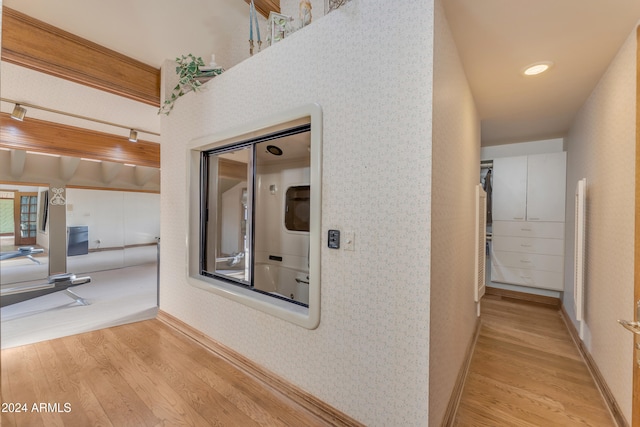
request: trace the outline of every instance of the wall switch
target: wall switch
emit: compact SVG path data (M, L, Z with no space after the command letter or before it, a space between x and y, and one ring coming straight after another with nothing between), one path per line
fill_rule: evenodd
M340 231L338 230L329 230L328 233L328 247L332 249L339 249L340 247Z
M355 233L351 231L352 232L344 232L343 241L343 247L345 251L354 251L355 249Z

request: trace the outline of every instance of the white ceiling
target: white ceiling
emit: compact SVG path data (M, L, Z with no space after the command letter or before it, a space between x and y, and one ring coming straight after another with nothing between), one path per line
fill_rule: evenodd
M446 12L482 121L482 144L486 145L542 139L565 135L576 113L592 91L618 50L640 20L640 0L443 0ZM551 61L555 64L546 74L526 78L521 72L525 66L540 61Z
M482 121L482 145L524 141L564 136L574 116L593 89L620 47L640 20L640 0L442 0ZM248 9L244 0L59 0L4 0L4 5L151 65L159 67L165 59L189 52L206 58L229 43L228 34L248 21ZM538 61L551 61L555 64L549 72L536 77L526 78L520 72L525 66ZM389 2L390 7L401 7L402 2ZM10 107L2 105L3 112Z

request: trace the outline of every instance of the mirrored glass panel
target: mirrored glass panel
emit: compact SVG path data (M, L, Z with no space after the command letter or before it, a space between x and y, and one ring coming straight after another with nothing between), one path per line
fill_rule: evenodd
M285 298L308 306L309 301L309 207L310 131L301 132L256 144L256 163L255 226L255 259L254 286L256 290L267 292L274 297ZM297 229L286 227L287 222L296 223ZM287 202L287 194L291 196ZM297 208L297 215L293 212Z
M203 182L206 207L202 216L206 218L203 228L204 241L202 263L203 270L209 274L250 288L280 299L288 300L307 307L309 303L309 268L310 178L310 125L303 125L204 153L203 162Z
M47 278L49 272L49 243L47 213L47 187L4 184L0 186L0 284L7 285Z
M249 270L251 254L249 244L250 236L249 211L250 197L247 183L250 170L251 147L242 147L219 153L209 153L207 161L207 177L208 199L207 220L205 224L206 245L204 249L203 270L209 272L248 284L250 281Z

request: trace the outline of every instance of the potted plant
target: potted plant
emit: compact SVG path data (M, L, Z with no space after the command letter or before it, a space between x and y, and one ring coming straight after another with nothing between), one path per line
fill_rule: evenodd
M169 97L164 101L157 114L164 114L168 115L173 109L175 101L180 97L192 90L197 92L203 83L220 74L224 71L222 67L209 67L205 68L205 63L201 57L197 57L192 54L188 54L175 59L177 63L176 72L179 78L178 84L174 87Z

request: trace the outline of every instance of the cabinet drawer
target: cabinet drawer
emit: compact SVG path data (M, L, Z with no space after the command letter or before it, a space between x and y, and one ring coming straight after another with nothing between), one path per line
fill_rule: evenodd
M564 239L564 223L556 222L533 222L511 221L494 221L492 225L492 232L494 236L507 236L528 237L551 238Z
M492 247L494 251L516 252L523 253L550 255L564 255L564 240L560 239L529 238L523 237L501 236L494 236L492 238Z
M492 265L491 276L491 281L531 287L561 291L563 290L563 273L535 270L531 270L497 266Z
M491 259L492 266L499 267L517 268L533 270L539 270L559 273L563 273L564 269L564 257L559 255L547 255L527 253L507 252L493 250Z

